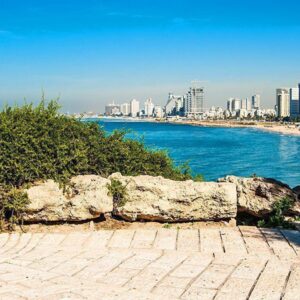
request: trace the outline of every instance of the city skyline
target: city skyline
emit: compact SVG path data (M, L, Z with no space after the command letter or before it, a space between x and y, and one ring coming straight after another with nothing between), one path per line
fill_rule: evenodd
M183 94L188 83L192 80L205 81L206 99L211 105L220 106L229 97L246 98L253 94L260 94L266 107L272 107L276 97L274 90L278 87L291 87L300 79L300 42L297 38L300 33L300 20L298 16L300 5L299 1L287 0L284 7L280 1L252 1L246 5L237 0L227 1L163 1L109 1L90 0L88 4L78 0L62 1L11 0L1 3L0 16L0 58L0 104L22 103L25 97L28 101L39 102L43 90L48 99L59 97L64 110L69 112L96 110L102 110L107 102L112 101L120 102L124 99L153 97L159 105L164 105L166 93L171 92Z

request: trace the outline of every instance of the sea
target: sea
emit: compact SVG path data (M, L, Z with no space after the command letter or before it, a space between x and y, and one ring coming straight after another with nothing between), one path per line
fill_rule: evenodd
M153 149L162 149L167 150L170 156L174 161L176 165L182 164L188 162L194 174L202 174L206 181L213 181L221 177L228 175L232 175L249 177L253 175L277 179L293 187L300 185L300 136L293 136L270 132L253 128L238 128L204 127L180 124L168 123L161 123L137 121L130 121L119 119L90 119L87 121L96 122L108 132L108 134L118 129L127 129L130 131L126 137L129 138L143 140L147 147Z

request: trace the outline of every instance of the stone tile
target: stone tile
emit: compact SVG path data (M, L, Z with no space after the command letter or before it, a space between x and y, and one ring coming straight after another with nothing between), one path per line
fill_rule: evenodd
M156 237L157 231L155 230L136 230L134 237L131 244L131 248L144 249L148 249L152 248L154 241Z
M154 248L158 249L162 249L175 250L176 248L177 230L171 229L159 229L157 233L156 240L155 238L154 244Z
M188 229L186 230L179 230L178 233L177 241L177 245L176 249L178 250L189 251L200 251L200 234L198 229Z
M203 228L205 229L200 229L200 246L201 252L206 253L223 253L224 251L220 235L220 233L219 229L215 228Z
M135 231L131 230L116 230L112 236L112 237L109 242L108 247L115 248L129 248L131 244Z

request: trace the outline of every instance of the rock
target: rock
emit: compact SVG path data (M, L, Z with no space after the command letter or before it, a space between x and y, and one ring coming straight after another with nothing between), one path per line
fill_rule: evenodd
M227 176L224 178L218 179L218 182L227 182L232 183L236 185L237 192L238 208L238 212L244 212L257 217L262 217L272 212L274 203L282 199L287 197L295 201L295 205L290 211L291 214L298 214L299 203L296 199L295 195L288 185L286 185L279 181L273 179L257 177L253 178L247 178L232 176Z
M293 188L293 192L296 194L297 200L300 200L300 186L295 186L297 187Z
M237 209L237 201L236 188L235 184L229 183L203 182L195 182L191 180L182 182L166 179L162 177L154 177L145 175L133 177L127 176L123 176L119 173L115 173L108 178L110 179L119 180L126 189L126 194L122 204L115 203L113 214L129 221L143 220L150 221L160 221L173 222L190 221L231 219L236 217Z
M71 179L71 195L64 194L62 189L59 188L59 184L52 180L48 180L45 182L41 182L29 188L27 192L30 203L26 209L24 215L24 220L27 221L37 222L44 221L81 221L93 219L98 217L101 215L112 211L113 207L113 202L112 197L108 195L108 191L107 184L109 184L109 180L95 175L85 175L83 176L77 176Z

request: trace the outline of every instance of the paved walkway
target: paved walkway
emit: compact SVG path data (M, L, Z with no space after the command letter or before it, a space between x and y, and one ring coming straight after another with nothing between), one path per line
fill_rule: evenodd
M75 232L67 234L52 233L18 234L0 234L0 299L171 299L234 299L286 299L300 300L300 231L261 229L243 226L234 228L212 228L184 230L163 229L155 230L128 230L81 232Z

